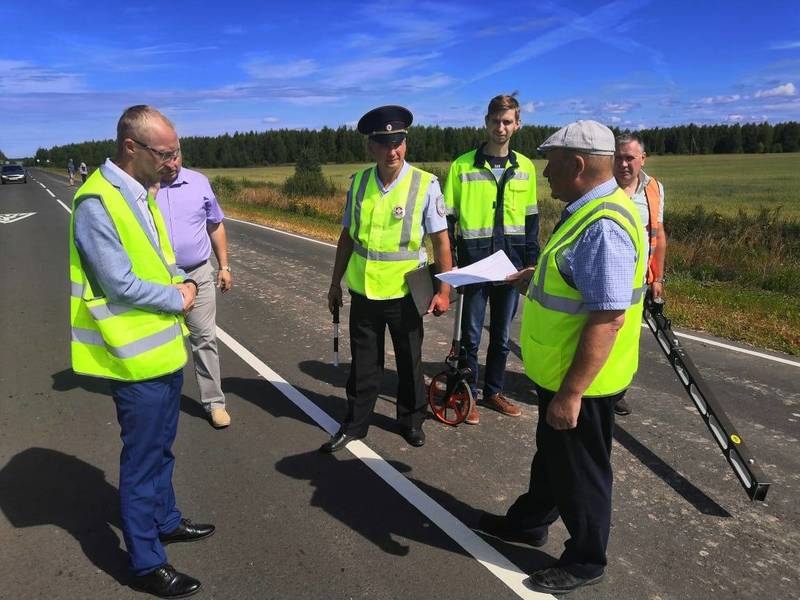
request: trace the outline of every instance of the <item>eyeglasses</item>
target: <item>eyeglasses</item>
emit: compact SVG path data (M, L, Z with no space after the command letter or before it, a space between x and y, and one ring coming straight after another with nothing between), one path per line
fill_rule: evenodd
M181 151L180 147L173 151L168 152L160 151L133 138L129 138L133 141L140 146L151 151L164 163L169 162L176 159L181 155Z

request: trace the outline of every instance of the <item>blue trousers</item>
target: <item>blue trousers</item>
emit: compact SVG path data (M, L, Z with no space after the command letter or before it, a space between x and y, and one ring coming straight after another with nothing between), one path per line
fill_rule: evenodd
M489 343L486 360L486 369L484 376L483 399L503 390L506 365L509 349L509 334L510 324L516 312L519 294L512 285L475 284L464 287L464 307L462 319L462 346L466 353L466 360L460 367L469 367L472 372L471 388L474 396L477 390L478 374L478 353L487 304L490 308Z
M131 570L134 575L144 575L168 562L158 533L169 533L179 525L181 514L176 506L172 480L174 458L171 449L177 430L183 374L183 370L151 380L136 382L111 382L112 394L115 401L123 446L120 458L119 488L123 536L129 553Z

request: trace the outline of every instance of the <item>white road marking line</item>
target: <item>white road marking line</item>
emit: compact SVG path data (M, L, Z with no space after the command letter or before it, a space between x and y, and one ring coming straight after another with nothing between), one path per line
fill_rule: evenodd
M688 334L672 331L676 336L708 344L714 346L769 360L776 362L793 366L800 368L800 362L795 361L788 359L774 356L751 350L734 346L720 342ZM647 324L643 323L642 328L648 328Z
M255 223L229 217L224 218L228 220L253 226L289 236L334 248L336 248L337 245L304 236L292 233Z
M501 554L411 482L384 459L359 439L347 444L347 449L419 511L436 525L508 587L521 598L535 600L554 600L554 596L533 591L522 583L529 577ZM338 430L339 424L325 412L218 326L216 327L217 337L245 362L326 431L330 435Z
M675 332L676 336L704 342L710 345L715 346L729 350L746 354L773 361L798 367L800 367L800 362L773 356L715 341L686 334ZM336 245L311 238L243 220L227 217L227 220L245 224L264 229L289 236L334 248ZM641 326L647 327L646 323Z
M66 204L59 199L57 198L55 198L58 203L69 213L71 214L72 211L71 210Z
M38 181L37 182L42 188L46 189L46 186L42 183Z
M45 187L45 191L52 197L55 198L55 194L50 190L46 188Z

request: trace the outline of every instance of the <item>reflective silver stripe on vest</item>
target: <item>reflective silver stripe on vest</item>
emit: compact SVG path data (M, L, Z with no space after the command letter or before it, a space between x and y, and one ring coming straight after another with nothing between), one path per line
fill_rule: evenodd
M549 261L549 255L556 250L563 251L568 246L560 246L561 241L568 239L588 221L593 215L603 210L610 210L618 213L629 221L635 230L637 229L634 218L630 212L623 206L612 202L603 202L593 209L571 227L561 238L553 248L546 250L547 254L540 257L540 266L536 286L532 280L528 290L527 297L540 303L547 308L571 314L576 314L580 312L588 312L583 310L574 310L574 303L582 304L583 301L563 298L546 293L544 287ZM632 303L638 302L637 295L641 297L641 288L633 289ZM635 249L637 244L633 240ZM638 253L635 258L638 262Z
M109 303L102 305L87 307L90 313L95 320L101 320L127 313L135 309L128 305Z
M71 280L71 297L82 298L84 289L83 284L77 283Z
M525 233L525 225L504 225L504 233L508 235L519 235Z
M525 180L529 180L531 175L527 172L519 171L515 171L514 175L513 175L512 179Z
M585 306L582 300L560 297L545 292L538 288L529 290L528 298L538 301L544 307L559 312L570 314L577 314L591 312ZM645 288L641 287L633 290L630 303L632 307L641 301Z
M170 263L172 264L167 264L167 266L170 276L173 277L177 275L178 273L178 268L176 263Z
M182 335L180 326L177 322L176 324L162 331L125 345L117 347L109 346L104 340L98 331L81 328L72 327L72 341L85 344L105 347L109 353L118 358L123 359L132 358L150 350L154 349L167 343Z
M496 179L493 173L486 171L478 171L474 172L463 173L459 175L460 182L466 182L483 180L487 180L491 181L496 182Z
M493 232L493 228L488 228L473 229L463 230L465 229L460 230L460 239L475 239L492 237ZM525 225L506 225L504 228L504 235L520 235L525 234Z
M424 255L419 251L413 251L403 250L395 252L381 252L372 250L368 251L364 246L357 242L354 242L354 252L358 255L368 260L389 262L393 261L422 260Z
M536 205L529 205L526 209L526 216L537 214L539 213L538 204L534 204Z
M358 239L359 231L361 220L361 211L366 188L370 177L372 176L372 169L369 169L365 172L363 172L355 198L351 198L353 205L353 213L352 217L353 233L352 237L354 240ZM351 195L352 193L352 186L351 188Z
M412 172L412 178L406 202L403 224L400 239L400 250L407 250L411 239L414 216L422 176L421 172L414 169Z

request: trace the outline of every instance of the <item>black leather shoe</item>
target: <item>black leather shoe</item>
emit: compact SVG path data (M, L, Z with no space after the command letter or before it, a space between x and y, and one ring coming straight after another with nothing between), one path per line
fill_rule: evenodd
M335 434L325 443L319 448L320 452L327 453L333 453L338 451L345 447L350 441L358 439L363 439L364 436L351 435L341 431L340 431Z
M154 595L161 598L182 598L190 596L199 591L201 587L200 581L189 576L176 571L174 567L168 564L164 565L145 575L133 577L129 584L132 589Z
M165 545L176 542L190 542L200 540L211 536L215 531L215 526L210 524L194 524L188 519L181 519L180 523L172 532L165 534L160 534L159 538L162 544Z
M629 405L624 397L621 397L615 404L613 409L616 415L622 416L626 416L631 414L631 409Z
M420 447L424 445L426 440L425 434L421 427L417 428L413 427L407 427L402 429L402 435L409 445L416 447Z
M559 567L551 567L535 572L529 576L529 585L533 590L553 594L565 594L584 586L596 584L603 579L603 574L593 578L584 578L574 575Z
M545 530L543 534L535 534L528 530L522 528L514 522L510 520L504 515L496 515L484 512L480 516L478 529L482 531L498 538L508 541L524 543L534 547L540 547L546 544L548 537L548 532Z

